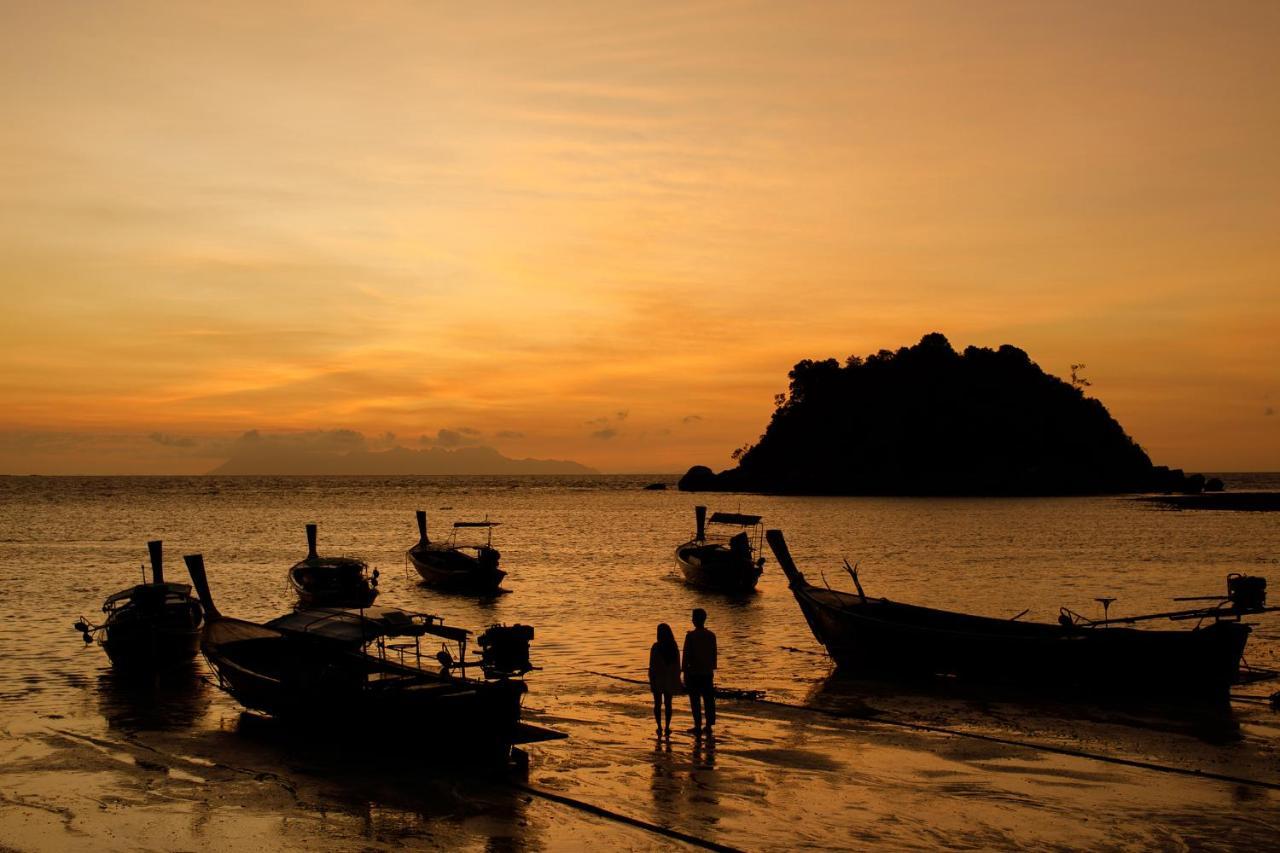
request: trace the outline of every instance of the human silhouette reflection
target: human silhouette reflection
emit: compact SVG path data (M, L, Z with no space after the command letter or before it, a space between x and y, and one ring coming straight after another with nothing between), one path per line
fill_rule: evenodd
M716 739L712 737L694 738L690 753L680 748L673 749L672 741L665 737L655 737L652 758L650 789L654 813L660 817L662 825L679 827L696 833L707 825L719 823L721 806L719 792L721 782L716 764Z

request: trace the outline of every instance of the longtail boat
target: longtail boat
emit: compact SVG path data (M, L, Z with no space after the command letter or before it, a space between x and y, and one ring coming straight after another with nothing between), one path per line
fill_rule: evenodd
M492 544L492 530L501 523L490 521L455 521L449 538L443 542L432 542L428 537L426 512L419 509L415 515L420 536L419 541L406 551L406 557L427 585L447 591L478 593L482 595L496 595L506 572L499 568L500 553ZM483 542L458 542L458 533L464 530L482 530L485 534Z
M852 593L811 585L795 565L781 531L769 530L765 536L814 635L842 671L901 680L941 675L980 682L1000 682L1021 687L1049 688L1067 697L1149 694L1198 700L1224 700L1241 676L1241 658L1252 627L1241 618L1280 609L1266 606L1265 578L1229 574L1226 595L1177 600L1209 600L1217 604L1167 612L1093 620L1063 608L1056 624L987 617L924 607L866 596L855 569L847 566L858 592ZM1147 629L1134 626L1156 620L1194 624L1182 629Z
M185 584L165 582L163 571L162 541L150 541L148 545L152 579L143 583L115 593L105 599L102 608L105 618L101 624L93 625L82 617L72 627L81 632L85 643L90 645L96 637L116 669L154 672L191 661L196 655L203 614L199 601L191 595L191 587Z
M378 573L376 568L370 576L366 562L355 557L339 556L319 556L317 550L317 524L306 524L308 555L289 569L288 576L290 585L296 594L299 606L308 607L318 606L364 608L372 605L377 596Z
M688 584L708 589L741 593L754 591L766 560L759 555L763 530L760 516L737 513L713 513L709 522L722 530L737 528L737 532L730 534L707 533L706 506L695 506L695 532L693 538L675 548L675 561Z
M223 616L213 603L201 554L184 559L207 616L199 646L222 686L243 706L308 731L360 733L367 726L420 733L426 749L439 752L474 751L479 755L508 754L512 744L562 737L559 733L521 723L521 705L528 688L522 677L534 668L528 658L533 629L524 625L492 625L476 639L481 651L480 659L467 659L469 630L447 625L437 616L385 607L358 609L306 607L263 623ZM443 643L435 655L428 644Z

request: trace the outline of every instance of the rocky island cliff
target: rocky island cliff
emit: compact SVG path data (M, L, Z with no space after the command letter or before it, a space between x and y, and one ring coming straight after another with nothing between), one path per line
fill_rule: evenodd
M970 347L958 354L942 333L926 334L917 345L846 360L800 361L789 374L790 384L759 441L734 453L738 467L716 473L703 466L692 467L678 486L687 491L746 491L790 494L961 495L1062 495L1173 491L1198 492L1205 488L1205 477L1157 466L1097 399L1085 395L1083 380L1068 382L1044 372L1023 350L1006 344L997 349Z

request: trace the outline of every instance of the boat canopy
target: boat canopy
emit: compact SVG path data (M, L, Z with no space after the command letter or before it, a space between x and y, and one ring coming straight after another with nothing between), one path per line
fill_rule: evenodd
M367 563L361 558L341 556L318 556L305 558L294 565L293 569L309 568L315 570L349 571L354 570L364 571L367 567Z
M184 598L190 595L191 586L186 584L164 582L159 584L151 583L138 585L116 593L107 598L104 602L104 607L117 602L131 599L141 595L157 595L161 590L166 596L171 595Z
M484 520L486 521L457 521L453 523L453 528L489 528L499 526L500 522Z
M713 513L709 521L712 523L750 527L760 524L762 519L761 516L736 513L727 513L717 512Z
M302 608L266 623L270 627L283 632L318 637L348 644L365 643L380 637L420 636L430 634L461 642L472 633L466 629L443 625L440 617L428 614L414 613L387 607L370 607L365 609L319 608Z

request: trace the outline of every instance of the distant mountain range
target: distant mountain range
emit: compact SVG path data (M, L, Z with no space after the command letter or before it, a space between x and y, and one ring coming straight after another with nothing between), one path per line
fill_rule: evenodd
M378 451L358 449L340 453L324 452L270 444L247 443L239 446L232 457L209 473L217 475L325 475L465 474L470 475L576 474L598 474L594 469L568 460L512 459L487 446L473 446L449 449L437 447L417 450L401 447Z

